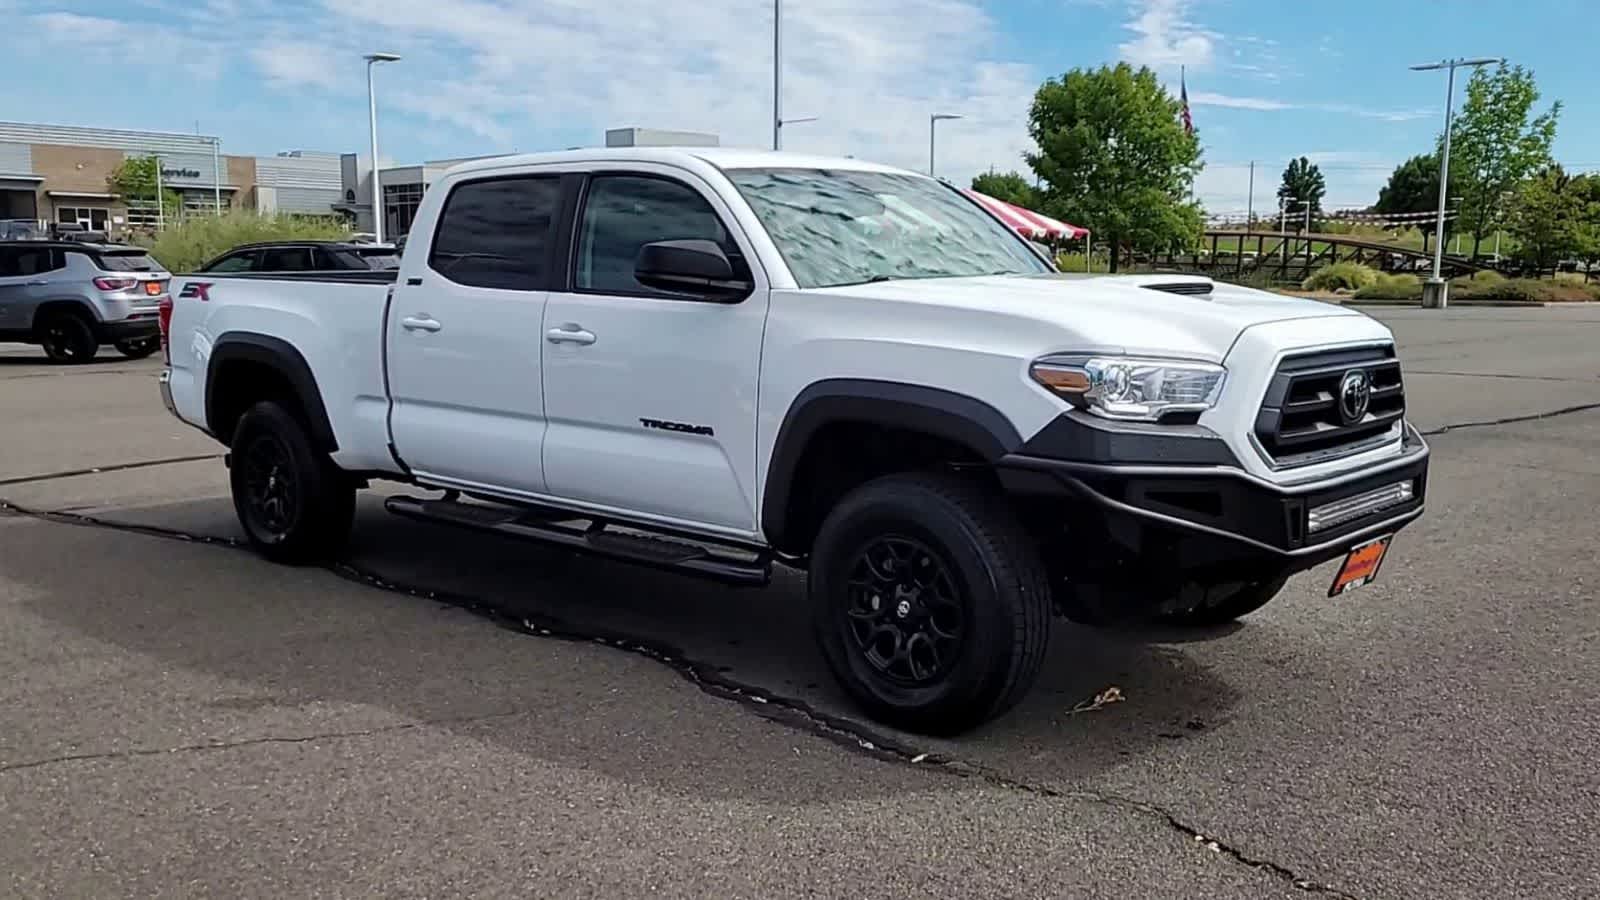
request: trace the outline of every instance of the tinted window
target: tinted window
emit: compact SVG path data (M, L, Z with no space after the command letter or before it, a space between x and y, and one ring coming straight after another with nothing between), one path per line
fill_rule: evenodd
M593 179L586 198L580 226L580 241L574 282L578 289L612 293L663 295L660 291L643 286L634 277L635 260L642 245L660 240L701 239L717 242L735 263L736 272L741 266L739 251L707 200L695 190L679 182L643 176L600 176Z
M256 255L255 251L240 253L227 256L207 267L204 271L211 272L224 273L249 271L252 267L252 262Z
M259 268L261 271L278 272L310 271L316 268L312 260L312 248L305 247L268 248L262 251L262 260Z
M366 269L367 267L358 254L352 251L338 248L321 248L318 252L319 268L337 270Z
M549 239L559 202L560 184L558 177L536 177L471 182L460 185L450 193L438 222L428 266L457 283L478 287L523 290L544 289Z
M144 272L160 270L162 266L145 253L119 253L117 254L102 254L99 259L99 267L106 271L129 271Z
M60 254L53 253L50 247L16 247L0 252L0 277L23 277L39 274L63 267L64 261Z

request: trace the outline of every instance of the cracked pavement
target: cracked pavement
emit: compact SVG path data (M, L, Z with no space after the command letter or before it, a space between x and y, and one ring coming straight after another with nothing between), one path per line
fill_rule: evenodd
M0 889L5 896L304 895L1254 897L1589 896L1600 874L1590 843L1600 821L1600 785L1591 748L1600 728L1600 609L1592 558L1600 472L1600 307L1381 311L1401 341L1413 417L1435 446L1429 514L1398 539L1379 582L1342 599L1324 598L1329 571L1308 572L1244 625L1203 635L1059 628L1040 684L1016 712L971 736L941 742L880 730L862 719L833 689L806 635L798 576L783 575L767 590L725 588L395 519L365 498L349 563L329 570L275 568L240 550L217 447L161 410L151 361L54 370L26 348L0 350ZM1071 709L1112 684L1126 700L1088 712Z

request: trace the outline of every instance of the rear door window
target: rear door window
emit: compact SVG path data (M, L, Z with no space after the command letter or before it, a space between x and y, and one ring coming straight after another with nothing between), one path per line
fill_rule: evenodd
M7 252L0 255L0 277L24 277L44 274L64 267L64 255L50 247L13 247Z
M559 176L524 176L460 183L448 196L438 222L429 258L429 267L454 282L467 286L515 290L545 290L549 267L550 237L558 210L561 192Z
M222 258L206 268L205 271L219 273L233 273L251 271L255 260L258 255L257 251L249 251L229 255Z
M271 248L263 250L259 270L266 272L287 272L310 271L315 269L312 254L313 247L286 247L284 248Z

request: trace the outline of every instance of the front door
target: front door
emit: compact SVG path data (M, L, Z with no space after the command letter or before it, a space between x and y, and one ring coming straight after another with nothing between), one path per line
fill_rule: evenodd
M434 188L447 193L432 231L415 234L404 260L388 311L387 340L392 439L398 456L418 475L442 482L536 494L545 488L540 454L545 428L541 383L542 325L561 194L560 176L496 175L441 183Z
M591 175L575 223L574 248L566 290L553 292L545 311L543 380L548 426L543 454L549 494L601 511L618 510L655 520L751 538L756 532L756 392L768 296L766 277L756 266L754 293L737 303L716 302L650 289L633 278L635 258L643 244L661 240L708 239L717 242L740 269L754 256L724 202L694 175L671 167L635 165L626 170Z

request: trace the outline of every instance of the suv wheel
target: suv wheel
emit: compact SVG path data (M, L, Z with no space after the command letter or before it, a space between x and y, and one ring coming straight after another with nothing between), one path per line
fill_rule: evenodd
M1286 576L1256 581L1209 586L1200 591L1199 600L1193 605L1163 614L1159 620L1167 625L1201 627L1224 625L1261 608L1273 599L1287 583Z
M37 337L47 356L53 362L65 364L78 364L91 361L98 351L99 345L91 325L81 314L67 311L49 312L37 324Z
M279 404L263 401L250 408L240 419L231 442L230 484L237 516L251 544L264 556L278 562L301 563L325 560L339 554L348 538L354 517L355 489L353 482L324 454L315 450L302 424Z
M148 357L160 348L160 338L155 336L146 338L120 340L115 342L116 349L124 356L130 359L140 359Z
M1004 507L976 487L948 475L906 474L877 479L848 494L827 517L812 549L809 588L816 638L832 672L852 698L877 720L916 732L954 735L1004 713L1028 690L1043 663L1051 620L1051 600L1045 569L1031 541Z

